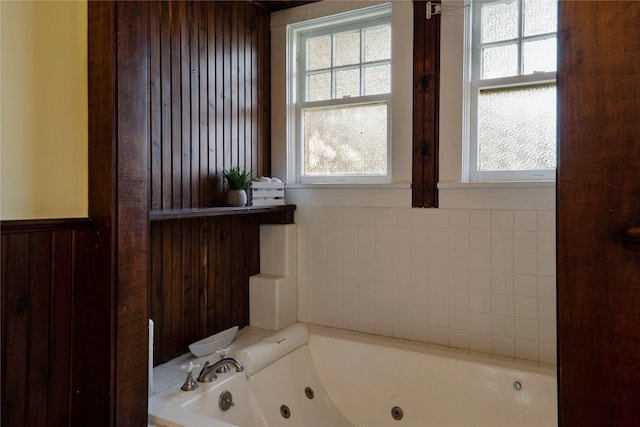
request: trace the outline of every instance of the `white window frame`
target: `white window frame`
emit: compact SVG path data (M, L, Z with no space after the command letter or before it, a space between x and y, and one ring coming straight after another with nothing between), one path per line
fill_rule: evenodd
M384 24L392 25L392 9L390 3L383 4L288 25L287 30L287 76L287 89L289 101L287 112L288 156L288 175L294 177L295 182L305 184L328 183L340 184L365 183L389 183L392 179L392 110L393 76L390 93L320 101L304 102L305 86L305 60L304 43L307 38ZM387 174L373 175L347 175L317 176L304 174L302 112L306 110L353 105L387 104ZM393 74L393 58L390 63ZM365 83L361 78L361 84Z
M518 41L518 71L519 75L507 77L480 80L481 72L481 33L480 10L483 3L489 3L490 1L475 0L471 2L471 15L470 30L471 43L465 53L468 66L469 82L466 97L469 101L468 126L467 137L468 145L467 150L468 158L463 160L468 182L490 182L551 181L555 181L556 168L520 170L478 170L478 163L478 98L481 90L522 86L542 85L556 82L557 72L543 72L531 74L522 74L522 47L524 41L548 38L553 33L557 39L557 32L525 37L523 33L523 17L522 2L519 2L520 6L519 33L517 39L510 39L509 42Z

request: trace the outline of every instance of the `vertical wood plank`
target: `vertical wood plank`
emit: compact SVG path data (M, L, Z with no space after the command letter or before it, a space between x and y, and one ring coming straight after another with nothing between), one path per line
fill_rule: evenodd
M149 27L149 70L150 112L149 116L150 124L150 162L151 174L150 178L151 202L151 209L162 209L162 204L162 115L161 111L162 107L161 91L162 87L160 57L161 59L160 28L160 6L159 2L155 1L149 3L150 14Z
M174 223L170 222L162 224L162 255L159 259L162 263L162 277L160 282L163 306L161 315L157 316L160 320L160 328L157 329L158 334L155 340L158 347L155 351L157 363L169 360L171 354L167 354L171 349L176 347L175 341L178 337L176 327L173 321L174 303L173 285L174 279L173 275L176 270L176 266L173 259L173 231Z
M29 319L28 330L28 343L26 400L27 406L26 425L45 425L47 417L47 405L40 411L36 410L38 403L47 401L47 393L49 362L48 358L49 348L49 335L50 309L49 305L51 288L51 233L31 233L29 237L28 245L29 249L28 260L28 289L29 300L28 315Z
M199 198L200 202L197 206L212 206L211 194L213 190L211 184L212 178L209 166L209 130L208 103L210 90L209 69L208 62L209 58L208 53L209 46L208 45L208 9L205 3L198 2L198 45L199 67L198 75L199 77L199 136L200 164L199 166L201 177L200 193Z
M162 256L163 258L162 244L163 230L162 223L152 223L150 230L150 270L149 303L150 317L154 322L154 352L153 356L154 362L154 366L159 358L158 352L162 345L160 342L162 338L163 334L161 333L163 320L162 316L163 312L163 283L162 279L163 275L163 267Z
M180 31L180 79L181 85L180 89L181 113L181 150L180 154L181 164L181 190L182 194L181 203L181 208L187 208L192 207L191 186L191 95L190 86L191 88L191 80L189 31L190 27L189 11L192 3L179 1Z
M71 290L72 296L71 330L72 334L70 387L68 391L71 402L70 426L85 425L92 422L98 425L108 425L108 417L103 415L101 421L95 422L96 414L108 414L109 400L104 398L96 398L95 390L109 390L110 384L108 371L104 369L100 372L95 372L102 364L108 349L108 341L105 336L95 332L105 330L109 320L108 313L100 308L104 304L105 290L96 291L94 278L90 278L89 273L94 271L94 266L90 264L90 251L95 245L95 235L93 230L78 229L73 231L72 265L73 271ZM55 423L51 425L63 425Z
M220 2L215 2L215 11L216 65L216 97L215 101L216 109L216 138L215 142L216 162L216 169L219 179L216 188L218 196L218 203L224 204L224 198L223 194L224 190L223 182L220 175L224 168L229 167L225 162L225 131L227 123L225 115L226 94L225 79L225 64L228 64L225 48L225 38L229 38L228 29L225 31L225 9L226 5Z
M172 15L171 16L172 7L170 2L159 1L157 5L159 12L159 23L158 27L159 31L160 67L161 90L160 97L161 106L160 110L162 163L162 167L152 173L161 174L160 178L162 183L162 194L157 196L161 199L161 206L165 209L169 209L174 207L173 200L173 186L174 182L173 169L173 151L172 144L173 132L172 120L173 116L172 91L172 52L173 46L171 41L173 28ZM150 17L154 20L154 14Z
M215 315L216 311L216 298L218 282L217 281L217 266L216 261L220 255L217 250L217 236L219 232L218 222L214 218L210 218L205 221L207 221L209 228L207 247L208 247L208 258L207 262L209 267L207 273L207 311L206 315L207 319L207 325L208 331L216 331L216 319Z
M10 280L3 280L2 287L3 298L2 305L3 350L2 365L2 418L3 424L19 426L26 425L26 413L28 408L27 395L27 384L29 356L28 340L29 334L29 317L30 305L29 278L29 240L28 235L14 235L4 236L2 248L5 262L2 266L3 275Z
M54 232L49 242L50 247L51 273L51 293L49 299L49 319L47 319L48 325L57 325L49 329L48 339L49 345L49 380L52 384L48 391L47 402L47 407L50 408L47 419L47 425L63 425L68 418L69 401L71 394L69 389L72 354L71 349L72 317L74 300L73 299L74 250L73 233L70 231Z
M181 75L182 70L181 63L182 59L181 52L181 21L180 2L170 2L170 38L171 47L170 51L171 55L171 118L171 144L172 148L171 155L172 201L171 208L178 208L183 207L182 203L183 199L182 194L182 166L183 162L182 149L182 103L181 105L182 93Z
M199 32L199 2L187 2L188 10L189 33L190 93L190 134L191 144L189 157L191 162L189 178L191 186L190 192L191 194L190 207L196 207L202 206L200 199L200 188L204 175L200 168L200 133L199 114L201 90L199 82L199 44L198 40Z

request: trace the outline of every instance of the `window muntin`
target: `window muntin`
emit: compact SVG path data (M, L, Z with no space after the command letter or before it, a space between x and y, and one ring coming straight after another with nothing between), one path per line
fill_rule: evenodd
M302 25L297 28L294 37L297 41L297 69L299 98L295 100L295 135L297 150L296 174L300 182L390 182L391 52L391 8L387 5L379 7L349 14L348 21L340 16L323 20L322 24L313 23L306 27Z
M553 179L555 174L556 144L556 107L555 94L557 4L556 0L515 0L481 1L473 2L472 65L470 90L471 108L470 120L469 179L473 181L502 181Z

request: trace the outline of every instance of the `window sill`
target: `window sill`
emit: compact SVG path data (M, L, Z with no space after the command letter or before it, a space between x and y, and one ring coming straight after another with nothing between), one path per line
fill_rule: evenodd
M286 184L286 198L288 203L292 203L297 205L316 206L370 207L411 207L411 183L379 183L307 184Z
M555 181L536 181L532 182L496 182L464 183L438 183L439 197L439 206L443 208L488 209L555 209L555 192L556 186Z
M286 184L287 190L292 189L334 190L336 189L345 190L401 190L410 189L411 187L410 183L302 183L304 184L298 183L294 184Z

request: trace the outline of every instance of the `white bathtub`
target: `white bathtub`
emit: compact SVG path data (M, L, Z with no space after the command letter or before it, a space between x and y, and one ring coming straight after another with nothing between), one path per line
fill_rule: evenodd
M403 427L452 426L557 426L557 402L555 370L536 367L435 349L419 344L320 327L309 326L310 336L308 344L300 347L249 377L242 373L223 374L212 384L201 384L197 391L182 392L179 385L150 398L150 422L157 426L234 426L357 427L394 426ZM227 411L221 411L218 406L219 395L226 390L232 393L235 405ZM309 389L313 391L313 399L307 396ZM393 419L401 412L401 420Z

